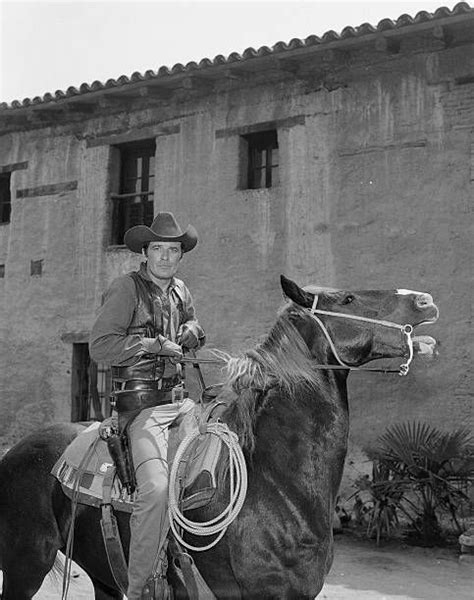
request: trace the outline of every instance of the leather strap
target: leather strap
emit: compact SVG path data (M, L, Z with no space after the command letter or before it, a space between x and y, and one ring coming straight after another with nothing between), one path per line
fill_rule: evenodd
M173 399L172 390L127 390L119 391L114 393L115 403L115 408L119 414L134 411L140 411L144 409L172 403Z
M169 549L174 561L176 572L184 584L189 598L189 600L199 600L199 592L197 583L193 571L192 567L194 563L190 555L183 551L177 541L170 534L169 539Z
M112 575L120 590L125 596L127 592L128 582L127 565L121 541L117 522L111 502L112 488L116 471L114 467L109 467L106 472L103 484L103 502L101 505L101 528L107 556Z

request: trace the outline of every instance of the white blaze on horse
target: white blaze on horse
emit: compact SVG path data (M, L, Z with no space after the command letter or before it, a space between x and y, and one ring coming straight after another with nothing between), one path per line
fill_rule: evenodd
M420 342L411 333L421 323L433 323L439 312L430 295L406 290L348 291L312 287L304 289L282 276L282 288L288 299L263 343L228 362L228 374L220 398L227 406L222 418L238 435L248 469L248 491L243 507L218 544L208 551L193 554L202 576L217 598L236 599L312 599L319 594L333 559L332 518L346 452L349 423L346 378L352 369L377 370L363 365L379 358L399 358L405 362L394 371L406 374L415 351L434 347L434 340L425 335ZM3 600L31 600L54 563L57 551L64 551L71 521L71 502L58 482L49 474L53 465L80 429L70 424L51 426L26 438L11 450L0 463L0 560L4 575ZM93 583L96 600L115 600L122 598L108 565L99 527L99 509L79 504L76 514L73 559L86 570ZM221 489L210 505L190 511L194 520L206 521L227 505L226 491ZM129 536L128 513L118 512L118 524L126 552ZM191 544L203 543L190 534L187 538ZM176 596L186 598L183 589L176 591Z

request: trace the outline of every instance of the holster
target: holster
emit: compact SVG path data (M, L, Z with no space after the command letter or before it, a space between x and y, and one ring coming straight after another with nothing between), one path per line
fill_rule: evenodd
M136 488L136 484L135 475L131 453L128 442L128 438L126 434L119 434L115 433L106 439L110 455L114 463L119 479L129 495L133 494Z

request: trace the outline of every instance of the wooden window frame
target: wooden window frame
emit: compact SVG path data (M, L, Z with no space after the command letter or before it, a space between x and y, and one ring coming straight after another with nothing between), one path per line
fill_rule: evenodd
M0 173L0 224L9 224L11 220L11 172Z
M278 171L279 167L278 158L278 135L276 129L272 129L248 134L242 136L246 142L247 146L247 189L261 189L273 187L278 183Z
M154 160L156 148L155 139L123 144L117 147L120 152L120 176L119 193L110 194L113 203L112 220L112 245L123 245L123 235L131 227L137 225L151 225L154 214L154 206L153 202L154 192Z

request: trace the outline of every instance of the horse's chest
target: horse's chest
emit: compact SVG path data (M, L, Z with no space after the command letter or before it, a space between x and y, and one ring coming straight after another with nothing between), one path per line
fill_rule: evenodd
M275 598L313 598L319 593L330 565L332 554L332 536L327 517L322 516L321 531L300 514L296 516L281 506L277 509L257 510L247 521L245 527L239 526L239 535L234 535L230 553L232 569L242 589L246 590L248 597Z

